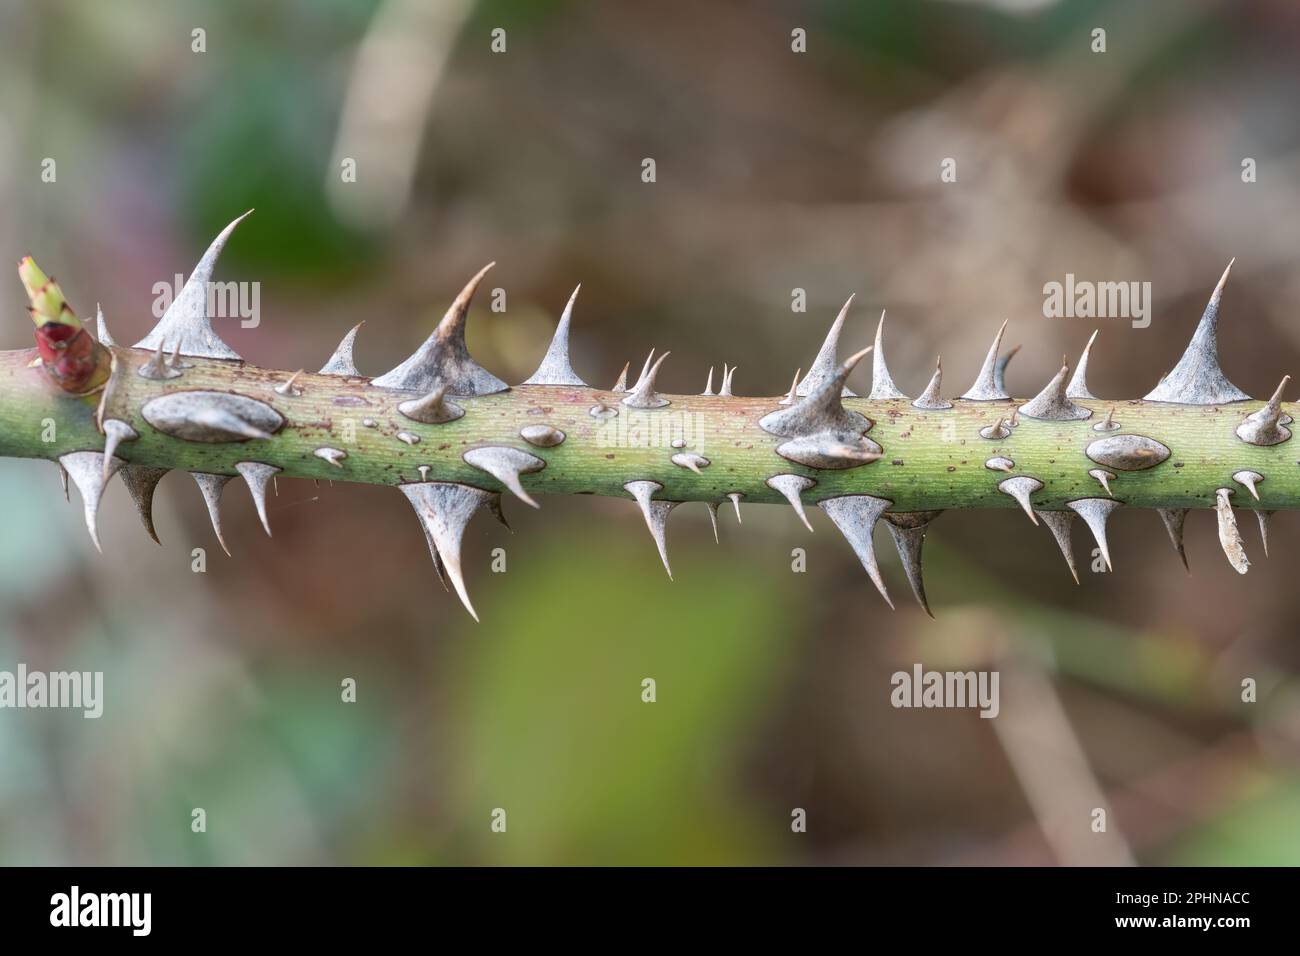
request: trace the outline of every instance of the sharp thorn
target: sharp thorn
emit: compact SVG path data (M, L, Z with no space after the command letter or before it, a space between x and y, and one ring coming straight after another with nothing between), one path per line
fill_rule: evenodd
M1183 531L1185 518L1189 509L1183 508L1157 508L1158 512L1166 529L1171 543L1181 560L1186 572L1190 575L1190 569L1185 551Z
M1030 496L1044 487L1043 482L1030 476L1020 475L1005 479L998 483L997 487L999 491L1011 497L1018 502L1033 524L1037 525L1038 521L1030 501Z
M344 336L335 350L320 369L318 374L326 374L342 376L356 376L360 374L355 364L354 355L355 342L359 331L365 323L364 320L351 328Z
M573 309L580 288L578 284L571 295L563 311L548 349L539 367L523 384L581 386L585 387L586 383L575 373L571 365L570 350L570 328Z
M879 516L893 503L886 499L865 495L848 495L821 500L818 505L828 516L848 541L879 592L892 611L894 607L882 580L875 555L872 535Z
M895 385L888 369L883 348L883 325L886 313L882 310L875 336L874 346L872 387L868 397L873 400L902 399L908 398Z
M240 475L244 478L254 502L257 513L264 529L269 538L272 534L267 513L267 485L275 475L283 469L279 467L261 462L239 462L234 466Z
M406 495L420 520L437 567L440 562L442 571L451 582L462 603L476 622L479 618L469 598L463 576L461 556L461 545L465 528L475 513L493 497L495 493L463 484L447 482L419 482L399 485L399 489Z
M1244 551L1244 544L1238 529L1234 513L1230 503L1231 489L1221 488L1216 490L1216 513L1218 520L1218 533L1220 544L1231 566L1240 574L1247 573L1250 563Z
M1063 421L1076 421L1085 420L1093 414L1090 410L1071 401L1067 395L1065 384L1069 365L1064 363L1056 375L1035 398L1018 407L1017 412L1031 418L1042 420Z
M671 512L677 506L678 502L654 500L653 495L664 488L660 483L648 480L638 480L626 483L624 487L636 501L658 550L661 560L670 579L672 575L666 549L666 523Z
M1108 570L1113 570L1106 534L1106 523L1111 513L1122 504L1118 501L1110 498L1085 498L1066 503L1067 507L1080 516L1092 532L1097 545L1106 564Z
M850 307L854 300L854 295L850 295L840 310L811 366L807 375L795 385L794 393L800 397L818 389L823 383L836 375L839 366L838 347L843 326ZM855 393L843 386L842 393L843 397L855 397Z
M103 421L102 426L105 436L103 471L103 479L105 483L108 481L111 464L115 457L116 451L121 442L138 440L139 436L135 429L125 422L117 419L108 418Z
M996 333L979 372L973 384L960 398L977 401L1006 400L1008 395L998 382L998 356L1006 327L1008 323L1004 321Z
M941 359L937 359L934 373L922 395L912 402L912 406L919 409L934 410L952 409L952 403L941 398L940 393L942 378L942 372Z
M669 401L657 393L655 389L655 381L659 368L671 353L666 351L657 361L644 372L628 395L622 400L622 404L632 408L648 409L659 408L669 405Z
M884 513L883 517L897 550L909 583L918 602L928 616L934 620L934 615L927 601L922 572L922 548L929 525L942 511L923 511L925 512Z
M813 529L806 514L801 498L801 493L814 486L816 482L812 479L802 476L791 474L784 474L771 477L766 480L766 485L782 494L791 505L802 523L811 533Z
M1087 371L1091 349L1100 329L1093 332L1084 348L1077 366L1066 388L1066 396L1071 399L1096 399L1090 392L1087 385Z
M125 462L119 458L111 458L106 470L103 460L105 456L98 451L81 451L64 454L58 460L82 496L85 525L96 548L102 553L102 546L98 535L97 524L98 507L108 482Z
M219 504L222 491L231 478L231 476L198 472L190 472L201 492L217 539L222 549L229 558L231 553L223 537Z
M523 502L534 508L540 508L539 504L523 489L519 476L542 470L546 464L544 460L526 451L506 446L486 446L468 450L462 457L466 463L492 476Z
M1052 534L1067 564L1076 585L1080 583L1072 549L1072 525L1075 515L1073 511L1058 511L1036 510L1037 515Z
M1249 396L1227 380L1221 369L1217 346L1218 319L1223 291L1235 258L1228 265L1210 297L1199 323L1188 346L1176 365L1144 399L1150 401L1198 405L1220 404L1248 400Z

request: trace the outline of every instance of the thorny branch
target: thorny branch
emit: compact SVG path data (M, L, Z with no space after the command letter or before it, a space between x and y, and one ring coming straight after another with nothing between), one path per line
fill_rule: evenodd
M421 520L436 568L473 614L461 571L460 544L465 525L484 504L499 516L502 491L536 507L535 494L597 494L636 500L667 569L666 522L677 504L698 500L708 505L716 532L719 505L787 501L807 526L806 505L819 505L844 534L887 603L871 538L883 517L918 601L927 611L920 555L929 524L943 509L1015 507L1051 532L1077 581L1070 534L1076 516L1083 519L1108 565L1107 520L1121 506L1157 509L1183 562L1182 525L1189 508L1215 508L1223 550L1241 574L1249 567L1232 505L1254 508L1267 551L1267 518L1275 509L1300 507L1300 488L1281 383L1267 403L1252 400L1230 383L1219 366L1216 337L1226 269L1180 362L1141 400L1102 400L1087 390L1090 338L1072 375L1065 363L1039 394L1026 401L1010 397L1004 385L1003 323L972 386L958 398L943 398L941 363L920 397L911 400L895 386L885 359L883 314L872 346L840 362L839 341L851 301L845 304L806 375L797 374L785 397L734 396L729 368L715 394L712 371L701 395L662 394L655 376L668 355L650 356L629 388L626 369L610 389L591 388L571 368L568 341L575 289L539 369L522 385L511 387L472 360L464 336L470 302L487 268L470 280L427 341L396 369L370 380L353 364L354 327L317 374L262 369L245 363L214 331L206 293L219 255L240 217L215 238L178 297L150 334L130 348L115 345L100 314L97 340L82 326L55 283L26 258L19 266L36 326L37 348L0 354L0 456L55 459L82 495L88 529L97 546L96 512L106 484L120 472L152 537L152 491L167 470L189 470L200 487L220 541L219 499L228 480L240 475L250 490L265 526L267 487L276 475L395 485L407 496ZM872 391L861 398L845 386L849 373L872 351Z

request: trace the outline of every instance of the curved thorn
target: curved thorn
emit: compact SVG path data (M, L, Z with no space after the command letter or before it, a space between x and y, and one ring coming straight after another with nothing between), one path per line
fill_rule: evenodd
M1283 421L1282 400L1281 396L1290 379L1290 375L1285 375L1264 407L1246 417L1234 433L1245 442L1259 446L1269 446L1282 443L1290 439L1292 433Z
M267 485L275 475L283 469L279 467L261 462L238 462L235 467L248 487L261 523L268 536L272 535L267 513Z
M240 359L240 355L224 343L214 330L209 312L209 288L217 261L227 241L237 225L252 212L251 208L226 226L212 242L192 271L181 291L149 334L134 345L135 349L159 349L164 341L174 342L180 354L218 359Z
M720 543L718 528L718 519L717 517L719 504L716 502L709 501L705 503L708 509L715 543Z
M155 529L152 513L152 502L157 485L163 476L167 473L167 469L128 465L124 465L120 470L125 485L135 505L147 533L156 544L161 544Z
M572 313L576 299L581 287L579 283L572 293L564 309L546 354L535 372L522 384L583 386L587 384L575 373L571 365L570 350L570 329Z
M764 484L783 495L794 509L797 515L809 532L814 531L805 512L801 497L801 493L817 484L813 479L793 474L783 474L769 477Z
M701 394L703 396L711 396L714 394L713 389L713 383L714 367L711 366L708 373L705 389Z
M882 310L875 337L874 344L872 387L868 397L873 400L896 399L908 398L896 387L888 370L882 343L885 312Z
M523 488L519 476L542 470L546 464L544 460L526 451L506 446L487 446L471 449L463 454L463 460L468 464L490 475L502 484L523 502L534 508L541 507Z
M880 516L892 503L887 499L866 495L845 495L821 500L818 505L829 517L850 544L858 558L887 605L893 610L894 606L881 577L874 551L873 534L875 525Z
M925 512L884 513L886 526L894 542L911 588L919 604L930 618L934 620L934 615L929 606L924 585L922 569L922 548L929 525L942 511L923 511Z
M802 396L816 390L827 380L835 375L839 367L838 352L839 340L847 314L856 295L850 295L840 310L811 366L807 375L795 386L795 395ZM854 392L844 386L842 393L844 397L856 397Z
M1189 509L1185 508L1158 508L1157 510L1165 527L1172 545L1180 558L1186 572L1190 575L1190 569L1185 550L1183 537L1184 521Z
M1091 410L1076 404L1067 397L1065 383L1069 364L1063 363L1062 367L1054 377L1035 398L1018 407L1017 411L1027 417L1041 420L1062 421L1076 421L1085 420L1093 415Z
M1073 375L1066 389L1066 396L1071 399L1096 399L1090 392L1087 385L1087 370L1091 349L1100 329L1093 332L1085 346Z
M1022 475L1005 479L998 483L997 487L999 491L1011 497L1018 502L1033 524L1038 525L1038 520L1030 501L1030 496L1044 487L1043 482L1030 476Z
M1250 493L1255 500L1259 502L1260 498L1257 488L1257 484L1264 480L1264 476L1256 472L1248 470L1242 470L1235 472L1232 476L1233 480L1244 486Z
M1092 532L1097 545L1106 564L1108 570L1113 570L1106 534L1106 523L1111 513L1120 506L1121 502L1108 498L1085 498L1066 503L1067 507L1079 515Z
M672 352L664 352L657 361L644 372L628 395L622 400L622 404L634 408L648 409L659 408L669 405L669 401L658 394L655 390L655 381L659 368Z
M940 410L953 408L952 403L941 398L940 393L942 378L941 358L937 358L936 367L932 377L922 395L912 402L912 406L919 409L932 410Z
M140 437L135 429L125 422L117 419L108 418L104 420L102 425L105 436L103 471L103 481L108 481L111 464L120 443L124 441L135 441Z
M1009 398L1004 389L999 386L997 373L998 365L998 354L1009 319L1004 321L997 332L987 353L982 366L972 386L961 397L962 399L979 401L1002 400Z
M1072 549L1072 523L1076 513L1069 511L1058 511L1036 510L1037 515L1052 534L1065 560L1076 585L1080 583Z
M217 539L221 547L229 558L231 553L223 537L219 504L222 491L227 483L231 480L231 476L199 472L190 472L201 492Z
M666 525L669 515L679 502L654 500L653 495L664 488L660 483L648 480L635 480L627 483L623 486L637 502L654 541L668 576L672 580L672 574L666 550Z
M1212 294L1189 344L1176 365L1144 399L1148 401L1198 405L1219 404L1246 400L1250 397L1227 380L1221 368L1217 347L1218 318L1223 291L1234 260L1229 262Z
M727 494L727 497L733 504L738 524L743 524L740 509L740 502L741 494L737 492L732 492Z
M354 326L347 332L326 362L319 370L318 374L327 374L343 376L359 376L359 372L355 364L354 355L355 342L359 331L365 323L365 319Z
M64 454L58 460L76 486L82 498L85 524L96 549L102 553L102 546L98 536L97 523L98 508L107 484L125 462L119 458L110 458L106 469L103 460L106 456L96 451L80 451Z
M479 618L469 598L463 576L461 557L461 544L466 526L477 511L493 497L495 493L463 484L448 482L420 482L403 484L398 486L411 503L420 521L437 567L441 563L440 578L443 574L450 579L463 605L476 622Z
M1011 361L1021 348L1020 344L1008 349L1007 354L999 358L995 366L995 387L1001 392L1005 394L1009 394L1005 382L1005 376L1007 367Z

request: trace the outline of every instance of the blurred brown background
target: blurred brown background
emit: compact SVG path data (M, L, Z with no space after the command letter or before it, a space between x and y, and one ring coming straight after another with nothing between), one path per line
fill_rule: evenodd
M261 282L261 326L221 332L250 362L315 369L360 318L359 366L377 375L409 353L471 273L492 258L508 311L475 307L470 344L481 363L513 382L533 371L571 286L583 282L573 328L576 370L601 385L653 347L674 351L660 378L669 391L700 391L709 365L736 364L738 394L778 394L811 358L843 298L857 292L844 346L866 345L885 307L894 379L915 395L942 351L949 395L968 385L999 322L1010 318L1011 391L1031 395L1100 326L1089 382L1099 396L1140 397L1176 361L1225 262L1235 255L1220 341L1227 375L1258 397L1299 366L1297 232L1300 228L1300 8L1289 2L931 2L605 3L340 0L164 4L57 0L0 7L0 260L32 252L85 316L100 302L118 342L133 342L151 327L152 284L189 270L210 238L238 212L257 207L229 245L217 278ZM0 863L1292 863L1300 859L1300 721L1292 566L1300 524L1280 514L1266 561L1246 517L1252 571L1239 578L1221 556L1208 512L1188 518L1189 581L1153 512L1119 513L1110 525L1115 574L1090 573L1082 528L1075 535L1084 584L1076 589L1049 535L1011 511L943 515L927 540L927 579L937 624L912 605L891 548L879 538L898 612L889 613L828 520L811 537L785 508L749 506L714 545L703 505L679 508L668 531L676 582L668 582L631 501L545 499L540 513L511 507L516 536L484 520L472 525L466 563L481 626L438 586L410 506L390 489L282 481L268 541L237 484L224 497L231 560L219 552L192 481L169 475L154 506L163 548L147 540L119 481L106 495L98 556L48 462L0 462L0 665L105 670L106 714L96 722L70 712L0 712ZM918 661L935 669L999 668L1003 713L892 710L889 675ZM1043 318L1042 285L1065 277L1152 282L1154 322ZM12 277L0 348L30 346L20 284ZM808 549L808 574L791 574L791 548ZM507 548L508 572L490 573L491 548ZM207 810L208 833L190 833L191 808ZM939 183L943 158L957 158L958 182ZM193 547L207 548L208 573L190 572ZM640 702L642 678L658 680L658 703ZM1258 681L1258 703L1240 702L1242 678ZM339 701L343 678L357 678L358 702ZM808 312L791 313L791 289L807 289ZM488 829L495 807L508 810L507 834ZM1110 810L1106 834L1089 829L1097 806ZM791 833L792 809L807 810L808 833ZM357 183L340 182L342 159L357 160ZM642 158L656 159L657 183L641 182ZM791 52L792 29L807 30L807 53ZM57 160L57 182L40 180L43 158ZM1244 158L1257 161L1258 182L1242 183Z

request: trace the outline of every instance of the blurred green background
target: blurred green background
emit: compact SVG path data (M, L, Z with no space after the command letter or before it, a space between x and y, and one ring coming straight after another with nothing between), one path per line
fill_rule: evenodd
M998 322L1010 317L1011 390L1030 395L1101 325L1089 382L1100 396L1141 396L1175 362L1225 261L1237 256L1220 336L1228 376L1257 396L1300 367L1300 235L1300 8L1285 0L1226 2L516 2L453 0L244 0L225 3L57 0L0 5L0 251L10 262L30 251L87 316L99 301L118 342L133 342L151 327L152 284L189 270L211 237L238 212L257 207L229 245L217 278L261 282L261 326L221 332L250 362L315 369L357 320L362 371L387 371L424 337L468 276L493 258L507 311L476 305L469 343L482 364L515 383L534 369L572 285L584 284L574 319L574 366L600 385L653 347L675 352L660 378L667 391L699 391L709 366L738 365L738 394L778 394L811 358L843 298L858 293L844 347L869 343L878 309L889 309L893 377L916 395L942 350L950 395L972 379ZM741 526L726 509L715 545L703 504L678 508L668 531L676 581L668 582L631 501L544 499L540 513L510 507L515 536L485 519L471 525L466 562L481 626L438 586L410 506L390 489L281 481L268 541L237 485L224 496L230 560L217 548L192 481L167 477L154 507L163 548L145 538L120 481L106 495L97 555L48 462L0 462L0 667L105 670L106 713L0 711L0 863L488 864L1293 863L1300 859L1297 522L1283 514L1244 579L1222 560L1208 513L1188 518L1189 581L1153 513L1118 514L1111 527L1115 574L1092 573L1082 528L1075 535L1084 584L1075 588L1048 534L1012 512L945 514L926 542L932 623L915 607L883 533L884 571L900 610L889 614L836 530L818 513L810 536L785 508L748 506ZM1001 670L1002 715L891 709L890 674L912 666ZM1042 286L1067 274L1153 283L1154 323L1042 318ZM11 276L0 349L30 346L21 286ZM939 161L958 158L958 183L939 184ZM193 547L207 548L208 572L191 573ZM1097 806L1110 811L1105 835L1089 829ZM791 313L793 288L807 289L808 312ZM206 809L208 832L191 833L192 808ZM807 549L807 574L790 570L794 547ZM1244 677L1258 681L1258 702L1240 701ZM642 158L656 159L657 183L641 182ZM807 30L807 53L791 52L792 29ZM507 572L491 572L491 549L506 549ZM1241 182L1244 157L1257 160L1258 182ZM1091 52L1093 28L1107 29L1107 52ZM507 833L489 829L494 808L507 810ZM57 160L57 182L41 182L44 158ZM657 702L640 700L645 677L657 680ZM790 831L795 808L807 811L807 833ZM357 182L341 182L343 160L356 160Z

